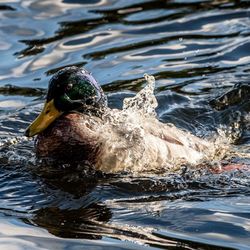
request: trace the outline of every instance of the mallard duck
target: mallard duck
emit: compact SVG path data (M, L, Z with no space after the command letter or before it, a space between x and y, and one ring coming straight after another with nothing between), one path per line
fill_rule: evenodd
M103 91L91 74L82 68L74 67L68 67L61 70L52 77L49 84L45 105L39 116L35 120L27 129L25 133L28 137L36 135L35 147L36 155L40 158L51 158L57 161L64 162L82 161L88 163L95 168L108 173L112 172L127 171L144 171L160 169L167 164L174 164L177 160L182 159L190 163L196 163L204 157L204 153L211 144L187 132L181 130L172 125L164 124L152 117L142 117L138 120L139 124L136 128L128 130L129 124L131 119L124 120L123 124L108 123L103 114L107 108L107 99ZM120 110L111 110L111 113L119 114Z

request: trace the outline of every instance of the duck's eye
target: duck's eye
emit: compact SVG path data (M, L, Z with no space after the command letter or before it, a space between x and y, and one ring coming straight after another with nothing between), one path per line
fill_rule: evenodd
M73 83L72 85L71 83L67 85L66 89L69 90L73 87Z

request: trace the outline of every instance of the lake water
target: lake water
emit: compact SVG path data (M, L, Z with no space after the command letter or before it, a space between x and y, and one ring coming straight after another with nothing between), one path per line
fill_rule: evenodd
M239 100L223 110L217 110L208 103L240 83L249 86L250 72L250 1L154 0L119 0L63 0L45 1L31 0L0 0L0 49L1 53L0 70L0 249L179 249L250 249L250 175L248 170L237 170L216 174L204 170L182 169L166 175L138 176L123 174L112 176L85 176L82 169L43 167L36 164L33 149L33 141L22 136L25 129L38 113L42 106L46 92L48 81L53 73L66 66L74 65L83 66L95 76L108 96L110 107L121 108L123 98L136 94L145 84L143 73L153 74L156 79L155 93L159 103L157 114L161 121L170 122L201 137L208 137L220 130L226 137L239 136L232 146L240 155L230 160L235 163L250 164L250 139L249 94L246 100Z

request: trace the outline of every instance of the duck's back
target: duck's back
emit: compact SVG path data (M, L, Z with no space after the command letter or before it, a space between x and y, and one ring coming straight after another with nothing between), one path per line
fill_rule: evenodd
M144 119L144 122L141 126L130 131L126 128L122 129L117 129L113 127L110 127L108 132L106 127L106 133L102 133L102 147L100 153L101 156L96 163L97 168L105 172L114 172L123 171L136 172L157 171L162 170L166 167L172 167L181 162L185 162L195 164L204 158L205 152L211 144L187 132L181 130L170 124L164 124L153 118L148 119Z

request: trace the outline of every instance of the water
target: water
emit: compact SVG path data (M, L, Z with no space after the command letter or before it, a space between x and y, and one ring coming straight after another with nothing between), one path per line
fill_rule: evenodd
M194 169L184 165L173 173L138 176L123 174L103 176L99 174L86 176L86 170L76 165L74 171L66 167L41 166L34 160L33 141L23 136L24 130L42 107L48 81L51 75L64 66L81 65L93 73L107 94L110 108L122 108L123 98L132 97L145 86L144 73L152 74L156 78L155 92L158 103L156 111L159 121L171 123L200 137L211 138L219 131L222 137L230 138L231 146L237 154L230 162L249 164L249 99L243 98L225 108L214 109L210 103L238 83L249 85L250 5L249 1L82 1L0 1L0 48L1 52L0 71L0 179L0 198L1 248L30 249L80 249L84 246L88 249L142 249L146 248L193 249L250 249L249 206L250 199L249 174L248 170L236 170L213 175L207 168ZM232 154L222 161L227 162Z

